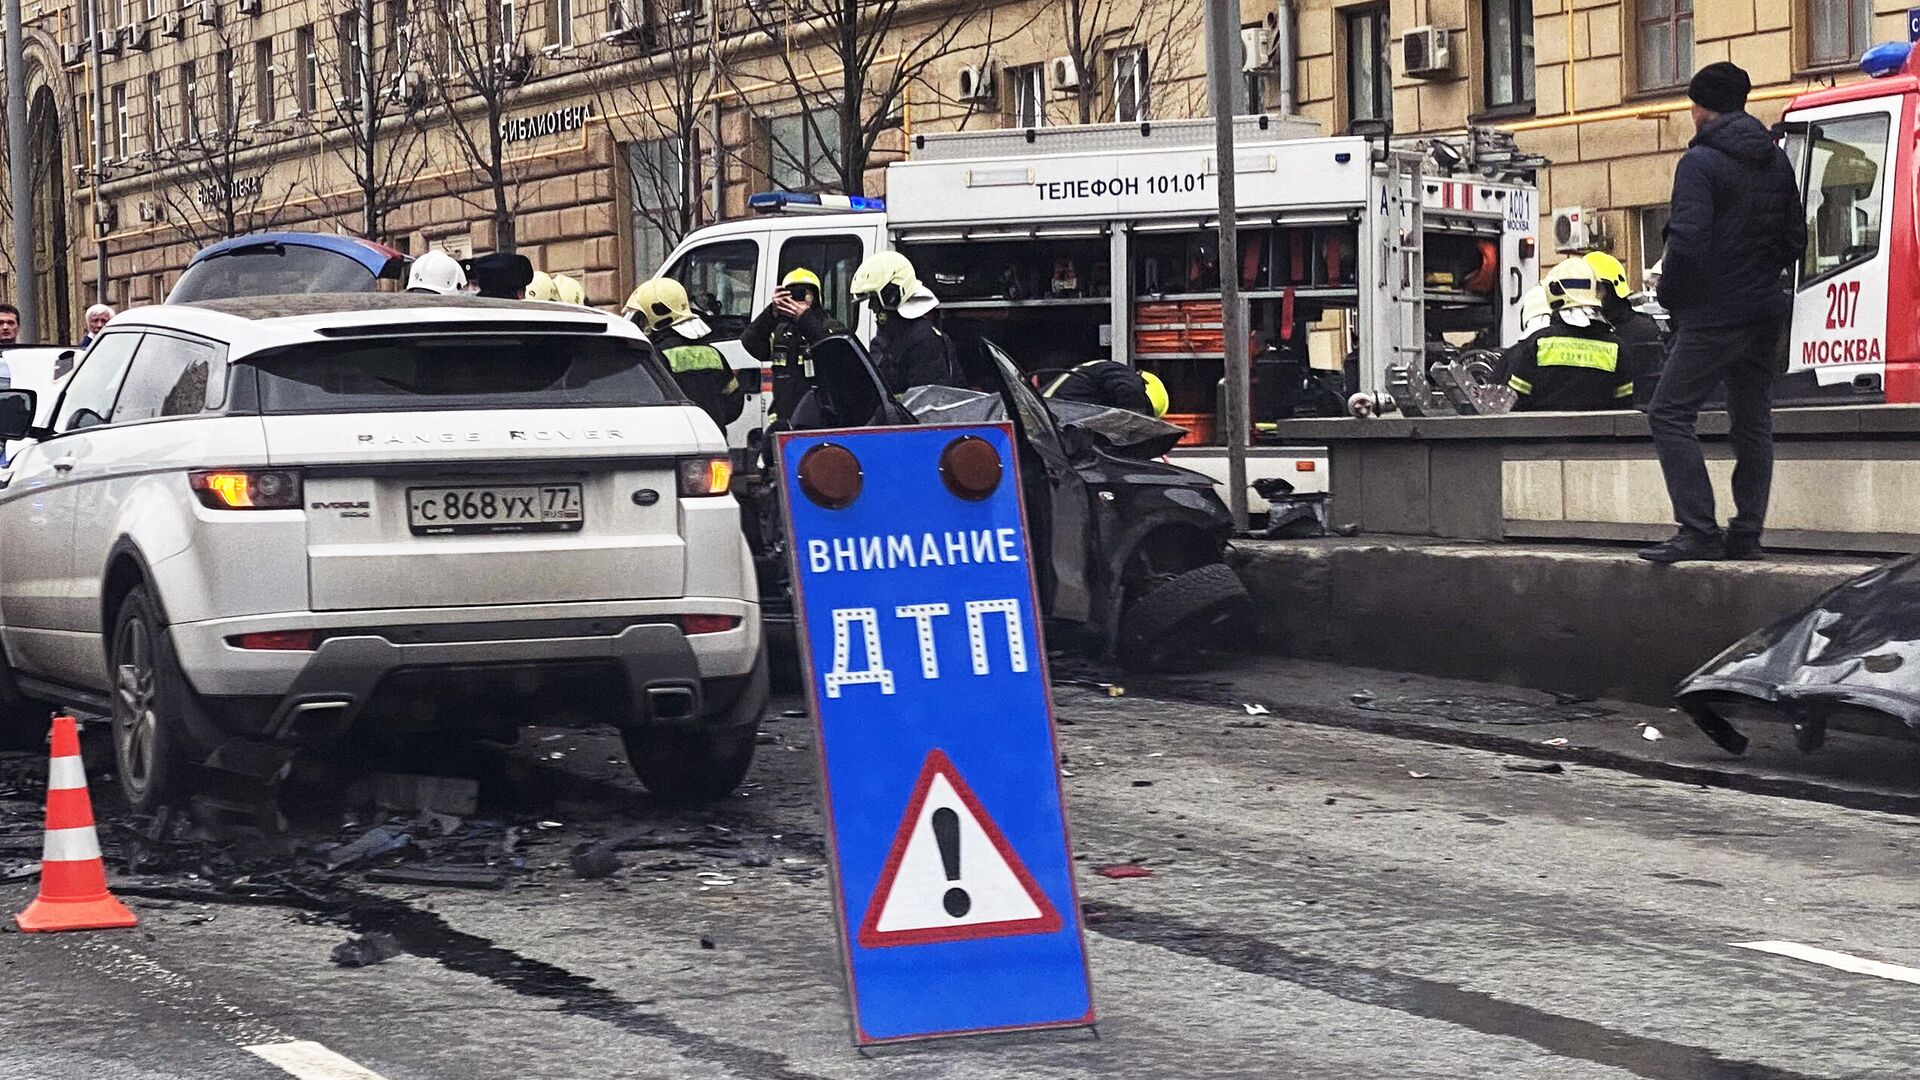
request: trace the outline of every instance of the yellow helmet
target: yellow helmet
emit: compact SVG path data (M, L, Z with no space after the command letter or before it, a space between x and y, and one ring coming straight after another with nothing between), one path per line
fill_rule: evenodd
M566 275L554 275L552 279L558 295L558 302L575 305L584 305L585 301L584 288L578 280Z
M1584 258L1571 257L1556 265L1547 275L1543 284L1551 311L1558 311L1571 307L1598 309L1602 305L1595 272Z
M1152 415L1156 418L1164 417L1170 405L1170 399L1165 385L1155 373L1140 370L1140 375L1145 385L1145 389L1152 408Z
M880 251L869 256L860 264L853 277L850 291L856 300L877 299L882 308L892 310L917 289L919 284L913 265L905 256L895 251Z
M819 276L809 269L801 267L789 271L781 280L782 287L790 287L799 284L811 286L816 292L822 290L822 284Z
M1606 252L1595 251L1586 253L1582 257L1589 266L1597 279L1599 288L1603 291L1610 286L1615 296L1621 299L1629 298L1630 292L1626 268L1617 258Z
M532 279L525 289L524 298L531 301L558 302L559 296L554 278L542 271L534 270Z
M626 301L626 312L638 315L644 329L654 331L677 324L693 317L689 296L681 284L670 278L658 277L639 283Z

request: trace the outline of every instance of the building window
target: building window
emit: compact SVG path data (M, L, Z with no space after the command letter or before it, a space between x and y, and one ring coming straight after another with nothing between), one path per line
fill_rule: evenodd
M1671 217L1670 207L1665 205L1642 207L1637 213L1640 261L1643 282L1652 270L1664 257L1666 227Z
M1485 106L1489 109L1532 106L1535 94L1535 75L1532 0L1485 0L1483 8Z
M1045 76L1043 65L1036 64L1010 69L1009 76L1012 94L1012 105L1013 123L1016 128L1037 128L1045 125Z
M515 0L499 0L498 11L498 26L500 37L500 48L503 56L511 52L517 38L518 26L516 19Z
M197 109L198 87L194 60L188 60L181 64L179 71L179 104L181 116L181 134L184 141L191 142L199 139L201 131Z
M1145 48L1128 48L1110 54L1114 77L1114 121L1128 123L1143 121L1149 119L1149 76L1147 52Z
M571 47L574 43L573 23L574 19L574 0L549 0L547 11L549 23L547 37L548 44L564 47Z
M339 108L346 110L358 108L361 102L362 58L358 13L347 13L338 17L337 43L338 53L342 60L340 71L341 82Z
M663 222L675 220L687 186L685 164L681 160L678 141L670 137L630 143L626 147L633 204L632 230L635 268L641 274L650 275L663 266L675 240L662 226Z
M774 118L770 123L770 178L776 187L785 190L808 190L832 185L838 177L832 161L840 148L840 113L833 109L817 109L807 112Z
M150 74L147 81L148 133L150 151L159 151L167 145L161 78L158 74Z
M275 120L277 91L271 39L262 39L255 43L253 60L255 105L254 112L257 121L262 125L270 124Z
M129 124L129 110L127 90L125 83L114 87L112 94L112 101L114 120L115 153L119 160L124 161L130 158L131 131Z
M1637 29L1638 87L1643 90L1667 89L1683 85L1693 73L1693 39L1692 0L1637 0Z
M220 52L216 60L216 98L218 111L216 118L219 130L224 133L231 133L237 126L237 117L235 107L235 91L231 52Z
M160 0L144 0L144 6L145 16L149 23L158 19L160 12Z
M310 25L297 29L296 34L296 59L300 67L296 86L298 111L303 115L312 116L317 110L317 96L319 81L319 66L314 28Z
M1853 63L1872 43L1873 6L1871 0L1808 0L1808 60L1810 66L1832 66Z
M1346 85L1349 121L1390 119L1391 79L1388 57L1388 9L1384 6L1344 12L1346 63Z

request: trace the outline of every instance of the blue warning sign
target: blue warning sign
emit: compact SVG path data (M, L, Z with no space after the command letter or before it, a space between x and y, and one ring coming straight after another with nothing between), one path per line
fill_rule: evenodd
M1012 431L1007 425L959 425L794 433L779 436L779 451L799 629L826 793L837 908L848 971L855 1039L864 1044L933 1036L1094 1023L1091 988L1066 831L1043 646Z

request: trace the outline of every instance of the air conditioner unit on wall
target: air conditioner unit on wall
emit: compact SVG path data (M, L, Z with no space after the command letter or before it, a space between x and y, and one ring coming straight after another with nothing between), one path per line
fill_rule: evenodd
M1079 88L1081 75L1076 62L1072 56L1058 56L1049 60L1047 70L1048 82L1055 91L1074 91Z
M181 39L185 32L185 18L179 14L171 13L162 16L161 27L161 32L163 36L174 39Z
M1243 71L1250 74L1267 71L1272 65L1272 37L1267 27L1263 26L1242 29L1241 33L1243 45Z
M1441 27L1423 26L1406 30L1402 36L1404 71L1407 76L1425 78L1444 77L1453 74L1453 62L1449 40L1449 31Z
M197 6L197 21L200 26L207 27L216 27L219 22L219 9L217 0L199 0Z
M961 68L957 74L955 85L955 96L957 100L972 102L989 102L997 99L997 62L989 60L979 65L968 65Z
M241 14L252 15L259 15L262 10L262 0L238 0L237 9Z
M121 27L119 32L122 40L126 47L142 51L149 49L151 45L151 32L146 22L142 21Z
M118 32L101 29L94 32L92 40L92 46L96 52L104 56L114 56L120 53L121 45Z
M84 42L70 42L60 45L62 65L71 67L82 63L86 55L88 44Z
M1553 209L1553 238L1557 252L1566 253L1584 252L1595 247L1595 231L1591 211L1582 207L1564 207Z
M139 221L148 224L157 223L164 220L163 204L146 199L140 199L137 204L137 212Z

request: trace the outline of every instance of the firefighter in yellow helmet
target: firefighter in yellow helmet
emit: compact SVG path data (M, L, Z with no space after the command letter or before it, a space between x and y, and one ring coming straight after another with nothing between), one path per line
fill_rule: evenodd
M1047 398L1076 401L1128 410L1157 418L1165 414L1169 401L1164 385L1155 375L1109 359L1095 359L1078 365L1060 374L1045 386L1042 394Z
M654 348L666 361L676 383L689 398L709 414L722 429L740 416L744 405L744 392L733 370L719 350L705 340L713 333L691 306L687 292L679 282L669 278L656 278L640 283L629 296L625 311L643 329Z
M934 324L933 313L939 304L932 291L919 281L912 263L897 251L879 251L868 257L857 269L849 289L856 300L872 306L879 324L869 346L877 370L896 396L913 387L923 385L965 385L950 339Z
M811 347L828 336L846 333L846 328L826 312L821 279L809 268L794 268L784 276L769 305L748 325L741 338L742 345L750 355L772 369L772 401L768 419L769 427L778 419L788 418L808 389L808 380L812 374Z
M1601 296L1602 311L1618 336L1622 347L1624 369L1637 381L1647 380L1659 371L1665 359L1665 341L1658 324L1650 315L1637 309L1631 301L1632 292L1625 266L1611 254L1596 251L1585 254L1583 258L1594 271Z
M1502 360L1509 384L1519 396L1515 411L1594 411L1630 408L1633 390L1632 373L1623 367L1621 340L1605 318L1596 274L1586 261L1577 257L1565 260L1550 271L1542 285L1550 312L1545 324L1507 350Z
M555 279L545 272L535 269L532 274L532 279L524 289L524 299L531 301L550 302L558 302L559 296Z

